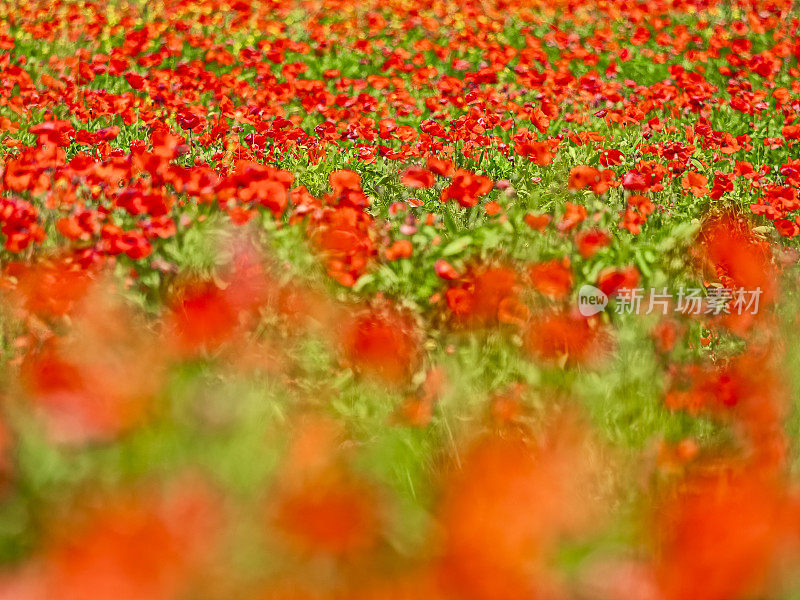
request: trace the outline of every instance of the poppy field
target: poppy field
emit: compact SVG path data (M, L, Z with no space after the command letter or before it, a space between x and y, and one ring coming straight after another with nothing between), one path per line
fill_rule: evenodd
M735 600L800 598L800 94L800 3L794 0L163 0L0 0L0 600Z

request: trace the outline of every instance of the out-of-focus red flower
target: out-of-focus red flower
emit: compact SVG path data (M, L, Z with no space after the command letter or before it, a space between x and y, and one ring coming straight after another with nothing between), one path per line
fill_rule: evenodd
M507 426L520 424L521 420L527 413L527 408L523 403L522 399L526 389L525 385L519 383L515 383L492 394L490 401L489 415L493 423L500 426Z
M639 271L635 266L630 265L626 267L608 267L602 270L598 276L597 283L597 287L608 296L612 296L622 290L628 290L627 295L638 286L639 280Z
M432 187L436 181L434 175L430 170L419 167L409 167L403 174L401 178L402 183L407 187L415 189L419 189Z
M568 259L555 259L539 263L532 265L529 269L529 275L534 288L541 293L547 296L557 299L563 298L570 293L574 280Z
M162 383L165 358L158 355L156 340L120 306L113 304L104 294L106 290L94 290L83 305L73 313L70 329L59 337L51 337L25 355L20 368L20 377L24 392L29 396L36 412L41 416L51 437L58 442L75 443L110 439L142 422L147 415L153 398Z
M425 380L415 395L405 399L398 408L395 415L398 420L404 424L419 427L426 427L432 419L434 406L446 385L447 380L445 372L441 367L434 367L427 372Z
M427 168L432 172L439 176L450 177L455 173L455 168L453 163L449 160L436 158L437 157L430 157L427 161Z
M759 293L760 308L767 308L774 301L777 290L777 281L776 270L772 262L768 244L755 237L747 223L732 216L721 216L709 220L704 226L699 235L699 253L706 263L717 275L724 286L732 290L741 289Z
M513 295L509 295L500 300L498 305L497 318L500 323L517 326L523 326L529 319L530 315L530 311L526 304L517 297Z
M450 263L443 259L438 259L434 266L437 276L442 279L451 281L459 278L461 276Z
M349 467L342 445L344 433L337 422L307 414L295 421L290 429L291 440L275 487L266 507L270 525L276 529L293 549L301 554L342 558L354 558L371 550L379 540L382 518L376 487Z
M494 201L490 201L485 204L484 208L488 216L494 216L500 213L502 209L502 207L498 202Z
M599 179L599 171L592 167L582 165L580 166L575 166L570 170L568 184L568 188L572 190L579 190L594 185Z
M516 321L525 309L520 306L518 297L520 285L516 272L511 268L503 266L488 266L486 267L472 267L459 283L448 289L445 296L449 310L458 322L471 326L480 327L490 326L500 322ZM509 319L500 321L501 316Z
M344 324L341 336L342 349L345 359L362 373L395 384L403 382L413 373L420 357L420 336L417 326L411 317L392 307L383 307L356 313Z
M236 306L229 302L223 290L212 282L198 282L184 287L179 298L173 301L170 332L179 341L182 348L189 350L216 347L228 339L239 322L239 315Z
M568 202L565 202L565 211L561 219L558 224L559 231L568 232L572 230L585 220L588 215L587 210L584 206Z
M555 544L562 536L575 535L591 526L597 504L585 503L586 496L594 487L588 438L579 425L567 419L552 425L539 443L525 442L520 434L479 438L461 457L461 467L447 483L443 503L439 511L444 540L440 568L440 577L444 590L460 598L475 600L531 598L546 597L555 584L548 566Z
M132 370L130 363L107 364L109 356L101 357L106 364L100 363L100 357L87 357L87 362L75 362L72 355L65 356L53 340L38 350L27 355L22 364L22 377L25 390L32 398L36 408L40 409L48 427L49 434L59 442L80 442L111 437L141 421L147 410L149 397L154 391L151 386L143 383L142 378L151 377L149 370Z
M783 544L790 534L787 527L786 497L779 484L748 469L734 466L732 471L717 465L712 469L690 476L679 484L670 496L660 503L655 519L657 551L656 575L665 600L682 600L689 597L699 600L727 600L733 598L753 597L767 594L771 568L776 564Z
M347 190L361 190L361 179L359 175L353 171L345 169L332 172L329 177L329 182L335 193L339 194Z
M287 490L279 492L275 508L275 523L288 539L300 552L312 554L324 554L343 557L352 556L369 551L378 539L380 519L377 509L377 499L371 487L362 481L333 469L318 474Z
M636 194L629 197L626 211L620 213L622 220L619 227L625 228L633 234L639 234L642 226L646 223L648 217L655 209L655 205L645 196Z
M585 165L579 165L574 167L570 170L567 187L571 190L581 190L589 188L594 192L598 194L603 193L607 188L607 182L604 181L603 174L596 168Z
M425 398L412 396L405 399L399 406L395 414L396 418L405 425L416 427L427 427L430 423L433 416L433 402Z
M765 350L753 345L743 354L721 364L689 364L675 371L664 402L668 408L685 410L692 414L706 414L731 424L741 447L747 451L751 468L770 473L780 472L784 467L788 450L788 442L784 428L784 423L788 410L788 394L770 345Z
M596 228L577 233L575 237L575 243L579 253L584 259L592 258L600 249L609 245L611 241L611 238L607 231Z
M220 516L221 509L213 494L204 486L188 479L171 483L169 491L160 493L135 491L117 496L94 499L84 508L77 506L64 521L51 523L45 546L26 571L21 569L17 578L0 584L0 597L29 600L44 600L56 597L66 600L93 600L99 598L113 598L121 600L171 600L189 592L201 578L214 553L222 523Z
M533 316L526 335L526 348L535 358L549 362L564 361L568 364L576 365L581 364L592 365L606 355L610 349L610 335L597 319L584 317L576 313L561 311L549 311Z
M537 231L543 231L548 224L549 224L551 220L551 215L543 214L527 213L524 218L525 223L531 228Z
M698 458L700 451L698 444L691 438L685 438L676 443L671 443L661 439L657 445L657 454L656 461L659 470L664 473L679 474L684 473L687 468L692 465L694 460Z
M177 291L171 302L169 312L165 319L165 331L170 337L170 343L181 353L192 353L216 349L233 338L241 328L240 326L253 318L268 299L270 282L262 266L259 258L248 249L235 249L232 262L221 275L223 281L222 286L212 281L189 282Z
M682 333L680 326L675 320L665 319L656 324L651 331L651 336L655 344L657 350L662 353L668 353L673 349L679 337Z
M385 251L386 260L392 261L400 259L409 258L413 253L413 247L410 241L405 239L395 240Z
M472 313L474 302L474 297L472 293L463 287L454 287L447 290L445 294L447 305L452 314L458 318L465 318Z
M25 310L42 318L48 318L67 314L85 297L93 281L92 270L83 269L77 262L65 257L64 258L40 262L29 265L21 263L9 263L4 270L5 274L14 276L17 281L15 292Z
M529 161L533 162L540 166L547 166L551 164L555 155L550 143L546 141L519 141L516 145L515 150L518 155L527 157Z

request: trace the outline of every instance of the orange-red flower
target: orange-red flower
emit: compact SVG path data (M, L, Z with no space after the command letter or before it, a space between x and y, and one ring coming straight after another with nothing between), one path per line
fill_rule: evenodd
M395 308L386 307L356 312L343 326L341 342L343 353L348 362L364 374L376 377L390 383L402 383L412 374L418 363L420 356L420 342L418 328L411 317Z
M454 174L450 185L443 189L439 199L443 202L450 200L454 200L463 207L468 208L475 206L478 202L480 197L492 190L493 184L491 180L484 176L475 174L464 169L460 169Z
M301 552L312 554L325 554L344 557L369 551L378 539L380 519L377 509L377 499L371 487L363 482L332 469L318 474L287 490L280 492L276 501L274 521L277 526L287 537L289 542Z
M568 419L553 424L539 442L528 442L519 434L478 438L461 456L461 467L447 482L443 503L439 511L440 528L444 537L439 572L445 590L459 597L473 600L508 599L545 597L555 589L555 580L549 566L557 540L564 536L573 535L590 526L598 511L583 496L594 488L591 461L584 450L589 439L580 427Z
M753 596L767 593L771 570L775 566L787 536L787 499L778 482L762 478L745 467L734 465L728 470L724 464L690 476L678 484L673 494L660 503L655 521L657 549L657 578L665 600L677 600L691 597L700 600L720 600Z
M682 186L685 193L689 193L697 197L701 197L707 195L709 191L707 187L708 181L707 177L695 172L689 171L681 179Z
M434 174L428 169L417 167L409 167L403 174L401 178L402 183L407 187L415 189L428 188L433 186L435 182Z
M547 296L557 299L563 298L570 293L574 280L568 259L554 259L532 265L529 269L529 275L534 288L541 293Z
M610 335L596 318L587 318L575 313L560 311L548 311L534 316L526 332L526 347L534 358L548 362L564 361L572 365L592 365L605 356L610 351Z

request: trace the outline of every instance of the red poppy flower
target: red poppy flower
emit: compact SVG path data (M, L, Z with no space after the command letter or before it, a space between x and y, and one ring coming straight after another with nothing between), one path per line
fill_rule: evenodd
M427 167L431 172L444 177L451 177L455 172L455 168L452 161L441 159L434 157L430 157L427 161Z
M622 268L612 267L608 267L602 270L598 276L597 283L598 288L607 296L611 296L622 290L633 290L638 286L639 280L639 271L633 265Z
M517 154L527 157L529 161L533 162L540 166L547 166L551 164L555 155L551 148L550 143L545 141L518 141L516 147Z
M402 174L401 180L404 186L416 189L428 188L434 185L435 181L434 174L427 169L418 167L410 167Z
M454 200L463 207L468 208L475 206L478 202L480 197L492 190L493 184L491 180L484 176L478 175L464 169L460 169L453 176L451 184L443 190L439 198L443 202L450 200Z
M571 291L574 279L567 259L554 259L549 261L538 263L529 267L529 275L533 285L536 290L545 295L553 298L560 299L568 295Z
M517 434L481 437L460 454L460 466L446 483L444 498L439 511L439 524L443 537L442 555L437 566L444 589L456 597L477 600L503 599L514 600L535 597L552 584L549 564L558 541L589 528L596 511L581 499L593 490L591 461L578 449L587 443L587 435L572 421L565 419L551 425L539 441L530 442Z
M344 557L369 551L375 544L378 538L380 523L376 497L372 488L365 483L331 468L319 473L286 490L279 491L274 508L274 523L287 536L287 540L301 552L312 554L326 554L338 557Z
M558 224L559 231L568 232L572 230L585 220L588 215L586 208L582 205L574 204L570 202L565 202L565 211L561 219Z
M575 242L579 253L584 259L588 259L595 255L600 249L609 245L611 241L611 236L604 230L595 228L588 230L579 232L575 237Z
M689 193L697 197L701 197L707 195L709 191L707 187L708 179L704 176L695 172L688 172L681 178L681 182L684 192Z
M367 375L376 377L389 383L402 383L412 374L417 365L420 356L419 333L415 324L409 316L391 308L369 310L356 314L344 324L342 332L342 347L345 358L357 369Z
M593 187L600 182L600 172L595 168L584 165L580 165L572 168L569 173L568 189L573 190L580 190Z
M688 594L699 600L715 600L756 595L764 590L786 534L786 500L777 482L761 479L758 474L738 470L734 472L718 467L705 473L689 476L660 507L655 523L659 552L656 566L659 584L666 600L684 599Z
M402 239L394 242L390 247L386 249L385 254L386 258L390 261L407 258L411 256L413 252L413 246L409 240Z
M529 213L525 215L524 220L527 225L533 229L539 231L543 231L546 226L550 223L551 219L550 215L544 214L539 214Z
M443 259L438 259L434 265L437 276L445 280L453 280L457 279L461 276L450 263Z
M558 311L551 311L538 315L534 315L526 335L526 348L536 358L550 363L563 360L572 365L592 365L607 354L610 348L610 337L599 321L576 314Z

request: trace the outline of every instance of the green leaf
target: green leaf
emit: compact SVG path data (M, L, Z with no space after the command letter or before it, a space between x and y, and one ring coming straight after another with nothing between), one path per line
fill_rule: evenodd
M442 250L442 256L452 256L462 252L471 244L473 240L471 236L465 236L454 240L447 244Z
M449 231L454 232L458 230L458 227L451 212L449 210L444 213L443 218L445 225Z
M359 292L369 285L374 282L375 278L374 274L365 274L360 277L353 286L352 288L354 292Z
M651 277L652 271L648 262L640 250L637 249L634 256L634 261L639 268L641 273L647 278Z

